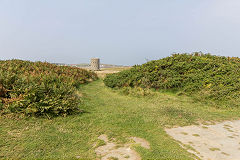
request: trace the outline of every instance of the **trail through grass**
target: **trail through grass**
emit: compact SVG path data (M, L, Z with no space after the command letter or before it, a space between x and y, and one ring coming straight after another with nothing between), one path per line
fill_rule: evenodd
M106 134L110 138L114 139L120 146L128 141L128 137L139 137L147 140L151 146L150 151L139 146L135 147L136 151L140 154L143 159L193 159L193 155L181 148L179 144L166 134L164 128L168 127L189 125L201 122L206 123L230 119L238 119L240 116L240 110L236 108L229 109L217 108L195 101L191 98L167 93L157 93L151 96L141 97L128 96L123 94L118 91L105 87L101 79L80 88L83 98L84 105L82 107L85 113L78 115L69 116L65 118L61 117L55 118L51 120L45 119L33 118L18 120L0 118L0 158L23 159L72 159L79 157L82 159L96 159L93 144L98 141L96 138L102 134Z

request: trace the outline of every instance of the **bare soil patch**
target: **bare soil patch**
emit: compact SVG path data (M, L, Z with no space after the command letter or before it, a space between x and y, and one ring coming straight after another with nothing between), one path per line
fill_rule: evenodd
M136 137L132 137L129 139L133 140L133 143L124 144L123 146L120 146L113 142L109 141L107 135L102 135L98 137L98 139L104 141L104 145L100 146L95 149L95 151L98 157L101 157L101 160L108 160L112 159L125 160L141 160L141 158L139 154L134 150L130 147L135 144L139 145L144 148L149 149L150 149L150 145L149 142L144 139Z

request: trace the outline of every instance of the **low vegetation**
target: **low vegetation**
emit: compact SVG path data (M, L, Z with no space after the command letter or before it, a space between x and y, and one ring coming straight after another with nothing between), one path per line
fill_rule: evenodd
M105 85L109 87L116 88L131 87L152 88L158 90L176 91L180 94L195 95L200 99L207 99L224 102L224 105L231 106L239 106L240 102L240 59L238 58L223 57L210 55L210 54L195 53L193 54L175 54L169 57L158 60L151 61L147 63L142 65L138 65L128 70L113 74L107 76L104 80Z
M63 66L59 66L52 64L44 62L33 62L17 60L10 60L6 61L0 61L0 114L5 114L15 113L19 115L38 116L43 116L43 115L48 117L60 115L65 116L79 111L79 96L77 96L76 92L79 85L97 79L96 74L82 69Z
M130 143L129 138L134 137L143 138L149 142L151 149L146 149L139 146L132 146L140 155L142 159L186 160L196 159L167 134L164 129L167 127L171 128L174 126L183 126L201 123L208 124L218 121L237 119L240 117L240 110L237 108L215 108L210 105L196 101L187 96L178 96L172 93L163 93L157 92L153 95L149 96L144 96L126 95L121 92L104 86L101 79L85 85L81 85L79 89L83 95L81 108L86 113L62 117L60 116L55 118L49 119L31 117L22 119L17 121L13 119L6 119L0 116L0 159L93 159L97 159L95 151L94 144L102 145L103 143L98 144L98 137L103 134L107 135L113 142L119 146Z

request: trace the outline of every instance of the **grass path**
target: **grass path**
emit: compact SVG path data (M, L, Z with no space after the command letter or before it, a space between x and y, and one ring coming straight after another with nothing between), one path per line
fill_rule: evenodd
M98 135L105 134L110 138L115 138L116 143L121 144L127 143L129 137L138 137L143 138L150 142L151 147L150 151L138 146L134 147L140 154L143 159L192 159L192 155L183 149L172 139L165 133L164 128L175 126L183 126L193 124L200 122L213 121L219 121L229 119L238 119L240 116L240 109L220 109L197 102L190 98L166 93L160 93L145 97L141 97L127 96L104 86L102 80L98 80L80 88L84 98L82 108L86 113L70 116L65 118L61 117L55 118L51 120L35 118L31 118L18 121L0 118L0 158L8 158L17 159L21 158L28 159L73 159L79 157L82 159L96 159L93 144L98 141Z

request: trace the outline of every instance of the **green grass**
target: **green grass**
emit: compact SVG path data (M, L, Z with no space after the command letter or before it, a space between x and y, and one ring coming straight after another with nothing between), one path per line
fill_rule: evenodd
M139 97L128 95L124 95L122 92L105 87L101 79L79 88L83 94L83 105L80 107L86 112L79 115L75 115L66 117L58 117L50 120L46 119L33 118L18 120L0 118L0 158L17 159L73 159L77 157L83 159L96 159L96 155L94 151L94 143L98 142L97 137L105 133L110 139L115 138L117 143L122 144L128 142L128 138L134 136L146 139L151 145L150 151L139 146L135 147L143 159L181 159L185 160L189 159L193 159L193 155L181 148L179 144L166 134L164 128L176 126L183 126L192 124L205 123L234 119L239 119L240 115L240 110L236 108L219 108L213 107L208 104L197 102L191 98L184 96L178 96L171 93L157 93L151 96Z

